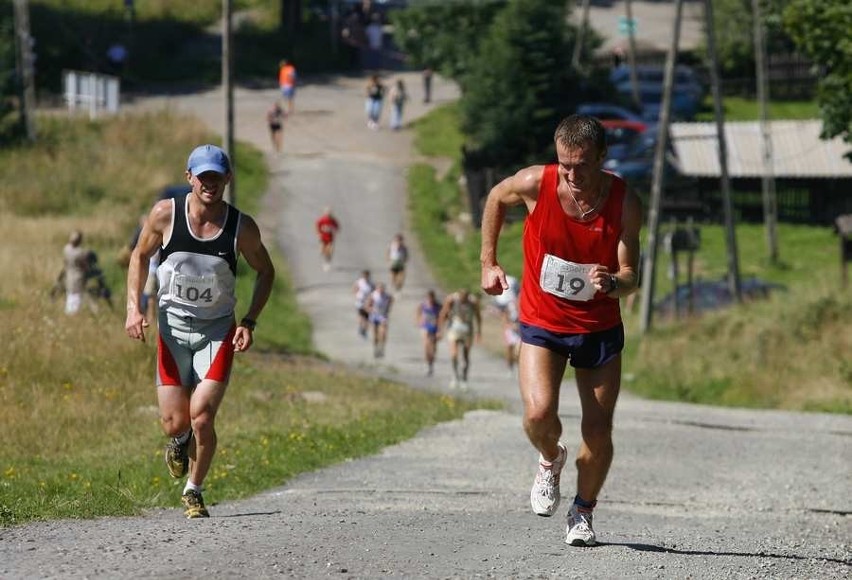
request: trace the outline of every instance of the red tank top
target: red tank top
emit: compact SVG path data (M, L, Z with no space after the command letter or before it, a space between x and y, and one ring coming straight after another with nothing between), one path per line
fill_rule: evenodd
M588 301L571 300L542 289L542 267L547 255L576 264L602 264L612 272L618 271L617 249L620 237L625 184L619 177L613 176L610 193L600 213L590 221L578 221L566 214L560 203L557 193L558 178L557 164L545 166L535 208L525 221L523 236L524 269L520 299L520 319L523 323L543 328L555 333L582 334L607 330L621 323L619 300L597 291ZM583 287L582 280L565 281L561 276L551 276L546 285L572 295L571 290ZM571 286L563 288L563 281Z
M332 217L328 215L323 215L316 221L316 229L322 242L327 243L332 242L339 227L338 222Z

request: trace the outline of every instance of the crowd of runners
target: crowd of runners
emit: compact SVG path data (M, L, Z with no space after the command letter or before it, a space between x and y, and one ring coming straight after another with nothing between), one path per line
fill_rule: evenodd
M482 313L480 297L466 288L461 288L440 299L434 289L427 290L415 308L414 323L420 330L427 376L433 376L439 341L446 339L452 373L449 388L467 389L471 358L471 349L475 341L482 340ZM370 270L363 270L352 286L357 317L357 332L365 340L372 338L373 354L375 358L383 358L388 338L388 326L395 293L399 294L403 290L408 251L402 234L395 234L387 250L390 285L374 280ZM520 342L517 301L519 288L517 279L510 277L511 285L493 300L492 308L500 317L506 350L506 360L509 372L514 374Z

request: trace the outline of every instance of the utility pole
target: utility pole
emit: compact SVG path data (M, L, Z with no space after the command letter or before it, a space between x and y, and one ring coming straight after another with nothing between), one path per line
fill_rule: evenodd
M631 92L634 104L640 110L642 106L638 84L638 76L636 70L636 56L635 21L633 20L632 5L632 0L626 0L625 7L628 26L628 60L630 71Z
M575 41L572 59L572 67L576 70L580 70L580 60L585 34L588 28L590 5L590 0L582 0L582 14L581 23L578 29L577 36Z
M236 170L234 138L234 113L233 74L232 25L232 0L222 0L223 23L222 34L222 81L225 100L225 127L223 143L223 148L230 159L231 167L231 180L226 193L226 198L229 203L236 204Z
M648 231L647 248L641 275L643 279L642 285L641 318L640 331L643 335L651 330L653 314L653 297L656 274L656 263L658 248L658 238L660 226L660 212L665 173L665 159L668 143L671 96L682 21L683 0L676 0L674 26L671 43L667 57L664 74L664 84L653 170L650 204L648 214Z
M723 205L726 235L728 278L728 285L731 296L738 302L742 301L739 271L737 245L727 161L727 152L723 113L720 81L718 73L718 55L715 39L715 26L712 5L712 0L705 0L705 18L707 29L707 44L710 61L710 73L714 104L715 119L717 128L719 162L720 168L720 181Z
M756 65L757 94L759 103L759 112L763 165L763 171L761 175L765 233L770 263L774 265L779 262L779 254L777 230L777 201L774 176L774 166L771 138L771 131L768 121L768 104L769 94L767 73L765 29L763 25L760 0L752 0L754 25L754 34Z
M338 4L338 0L328 0L329 12L329 24L330 44L333 55L336 56L339 54L339 26L340 10Z
M34 72L35 60L33 52L34 40L31 36L30 31L28 0L14 0L14 11L17 65L21 94L21 119L28 141L36 141L36 130L34 118L35 112L35 93Z

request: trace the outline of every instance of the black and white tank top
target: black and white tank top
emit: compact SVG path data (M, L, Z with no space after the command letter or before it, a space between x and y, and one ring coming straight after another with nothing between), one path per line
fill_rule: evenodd
M189 316L201 319L215 319L233 314L236 303L235 288L237 261L237 235L240 223L241 213L233 206L227 205L224 227L214 236L209 238L198 238L191 230L187 211L188 195L173 198L172 226L170 238L163 242L157 274L159 284L158 299L159 307L179 316Z

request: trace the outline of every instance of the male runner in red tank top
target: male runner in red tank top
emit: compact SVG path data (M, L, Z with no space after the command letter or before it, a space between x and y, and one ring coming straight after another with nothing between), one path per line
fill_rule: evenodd
M320 242L320 249L323 263L322 266L324 271L329 271L331 268L331 262L334 250L334 240L340 227L339 223L333 215L331 208L327 206L324 208L323 213L317 220L315 224L316 231Z
M524 266L520 304L522 344L519 359L520 388L524 407L523 426L532 444L540 453L539 467L531 493L531 506L537 515L552 516L560 503L559 476L567 458L567 448L560 440L562 425L558 416L560 387L568 361L574 367L582 411L580 444L577 459L577 492L568 514L566 543L577 546L593 546L596 541L591 514L613 458L612 422L621 379L621 355L624 339L618 299L635 291L638 285L639 236L642 220L641 204L620 178L601 170L606 156L605 133L599 121L589 116L573 115L561 121L554 134L558 164L529 166L502 181L490 191L483 213L481 258L483 290L492 295L499 294L508 287L505 274L497 259L497 245L507 207L524 204L528 212L523 234Z

